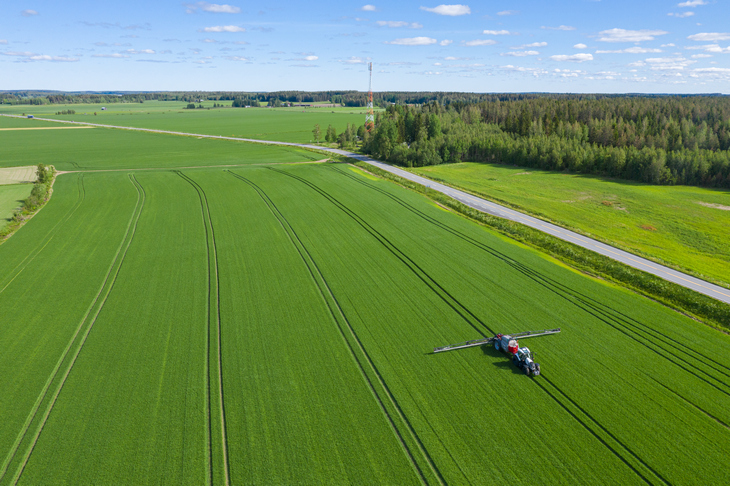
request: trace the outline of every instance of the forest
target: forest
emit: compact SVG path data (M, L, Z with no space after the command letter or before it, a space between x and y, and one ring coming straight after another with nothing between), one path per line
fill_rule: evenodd
M464 161L501 163L552 170L597 174L656 184L678 184L714 187L730 187L730 98L717 96L595 96L548 95L471 103L458 101L444 105L436 101L420 105L391 105L377 117L374 130L364 137L363 150L379 159L403 166L421 166Z

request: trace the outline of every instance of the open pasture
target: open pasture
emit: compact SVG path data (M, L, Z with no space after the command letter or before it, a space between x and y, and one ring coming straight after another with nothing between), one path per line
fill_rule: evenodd
M726 190L684 186L658 186L585 175L560 173L493 164L462 163L412 169L416 173L493 200L507 204L579 232L682 270L693 272L730 288L730 247L727 243L730 233L730 192Z
M730 388L730 337L637 295L579 274L439 207L423 197L343 164L303 164L167 170L190 165L183 151L171 151L188 138L167 136L171 142L157 156L125 163L115 154L107 164L127 170L60 175L50 204L0 249L0 306L3 310L0 364L0 484L76 483L179 484L309 483L484 484L495 482L656 484L694 482L707 473L720 485L730 481ZM492 334L561 327L561 334L527 341L542 366L543 375L529 379L490 347L433 355L433 347ZM212 165L216 154L248 145L213 140L196 156ZM103 168L103 155L90 151L78 162L81 167ZM96 129L84 134L134 136L143 147L145 134ZM298 155L257 146L267 160ZM132 150L119 140L116 151Z
M283 108L247 108L183 109L188 103L177 102L149 101L141 104L133 103L103 105L108 109L101 112L102 105L83 104L67 105L16 106L0 105L0 113L15 114L25 113L48 118L114 125L246 138L304 143L312 142L312 130L316 123L320 125L323 138L330 123L340 134L348 124L363 125L365 113L364 108L305 108L301 107ZM75 115L56 115L57 111L75 110ZM203 106L212 106L214 102L204 102Z

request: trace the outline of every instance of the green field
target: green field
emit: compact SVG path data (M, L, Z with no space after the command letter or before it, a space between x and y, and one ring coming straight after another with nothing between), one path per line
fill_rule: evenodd
M13 215L13 212L21 206L23 200L29 196L33 187L33 184L14 184L10 185L0 185L0 230L7 225Z
M492 164L460 163L411 170L416 173L528 212L582 233L674 267L695 273L730 288L730 247L728 243L730 223L730 191L684 186L659 186L573 174L568 174Z
M50 203L0 248L0 390L0 484L170 484L327 483L452 484L508 482L597 484L692 483L707 470L720 485L730 481L730 337L640 296L579 273L446 210L423 197L343 164L296 164L320 157L305 151L225 141L101 129L4 132L0 136L9 166L42 162L75 172L58 176ZM490 334L561 327L561 334L528 341L544 372L529 379L493 348L478 348L433 355L432 348Z
M304 143L312 142L312 131L316 123L321 125L322 138L330 124L340 133L349 124L362 125L365 120L365 108L229 108L184 110L187 103L175 102L149 101L142 104L133 103L101 105L85 104L63 105L19 106L0 105L0 113L19 115L24 113L47 118L123 126L158 129L194 133ZM56 115L55 113L70 109L76 111L76 115ZM214 102L203 102L203 106L212 106ZM108 109L101 111L102 105ZM37 123L41 120L28 120Z

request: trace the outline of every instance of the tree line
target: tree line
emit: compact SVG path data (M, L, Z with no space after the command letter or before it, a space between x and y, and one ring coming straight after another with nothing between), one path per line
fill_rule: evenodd
M464 161L490 162L545 169L597 174L656 184L683 184L730 188L730 99L722 97L607 97L592 99L547 96L514 100L443 105L436 101L418 106L391 105L376 117L375 130L363 136L363 150L379 159L403 166L421 166Z

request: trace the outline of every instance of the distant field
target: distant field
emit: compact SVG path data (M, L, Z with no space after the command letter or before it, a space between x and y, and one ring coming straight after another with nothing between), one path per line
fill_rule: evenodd
M17 114L23 113L59 119L187 132L269 140L307 143L312 141L312 130L315 124L320 124L323 137L328 125L333 125L339 133L345 129L348 123L358 125L364 124L365 108L244 108L198 109L192 110L182 109L188 104L183 102L164 102L152 101L141 104L106 104L107 111L101 111L102 105L62 105L20 106L0 105L0 113ZM76 115L54 115L57 112L69 109L76 110ZM203 106L212 106L215 102L204 102Z
M730 287L730 191L683 186L658 186L580 175L559 173L492 164L463 163L413 169L413 172L522 209L567 227L641 254L699 274Z
M222 142L217 140L100 128L83 130L50 130L0 131L0 145L3 151L0 160L0 168L42 163L55 166L60 171L78 170L177 167L304 162L318 160L323 156L305 150L289 147L268 147L263 145L240 142ZM8 118L0 116L0 127ZM19 120L31 124L38 122L33 120Z
M36 174L37 166L23 166L21 167L0 168L0 185L27 183L35 182L37 177Z
M9 220L13 215L13 211L21 206L21 202L30 195L33 185L31 184L15 184L11 185L0 185L0 230L5 227Z

